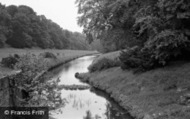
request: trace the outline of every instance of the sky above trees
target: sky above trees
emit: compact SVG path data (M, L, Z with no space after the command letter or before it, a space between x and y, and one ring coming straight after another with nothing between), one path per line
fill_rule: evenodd
M7 6L10 5L26 5L34 9L35 13L36 11L38 15L45 15L46 17L46 18L50 19L60 25L63 29L67 29L74 32L75 31L82 32L82 28L77 25L77 8L75 4L75 0L0 0L0 4L1 3Z

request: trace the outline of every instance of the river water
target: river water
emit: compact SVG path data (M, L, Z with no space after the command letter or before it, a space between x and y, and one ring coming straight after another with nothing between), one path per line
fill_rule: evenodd
M61 94L62 98L66 99L66 103L65 106L52 112L52 117L56 119L131 119L127 112L125 111L120 107L115 102L110 99L108 95L107 95L103 92L96 90L98 89L90 88L92 89L80 90L61 90ZM65 64L59 68L55 69L57 73L56 74L54 78L60 78L60 84L69 85L74 85L72 84L81 85L89 85L79 81L79 80L75 78L75 73L77 72L81 73L84 72L88 72L88 67L96 57L97 56L84 56L86 57L79 58L70 62Z

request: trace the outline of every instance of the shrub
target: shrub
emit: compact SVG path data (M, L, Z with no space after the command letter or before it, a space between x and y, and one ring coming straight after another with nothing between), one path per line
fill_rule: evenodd
M164 66L168 64L169 62L177 60L185 59L189 59L189 56L184 56L184 53L190 52L188 49L190 45L190 42L186 36L182 33L178 31L166 30L157 34L154 38L150 39L145 43L144 47L134 47L126 51L122 52L120 56L121 66L122 69L130 69L135 68L138 70L144 71L152 69L158 67Z
M51 58L56 59L57 58L56 55L50 52L46 52L39 54L44 58Z
M55 108L61 105L64 105L64 103L59 92L57 91L58 87L57 88L59 80L60 79L54 80L50 80L51 78L51 76L47 77L48 76L42 76L43 71L46 71L48 67L48 63L44 58L29 54L26 54L21 56L19 62L16 63L15 68L20 69L21 71L14 80L16 86L24 91L29 95L24 98L25 99L21 99L26 101L27 102L22 105L27 106L47 106L51 108Z
M125 51L122 51L119 58L121 62L121 68L124 69L131 69L135 68L137 72L138 71L142 71L147 70L152 68L157 64L155 60L152 58L151 57L151 52L147 50L142 50L142 49L138 47L134 47Z
M8 57L2 58L1 64L6 67L11 68L13 69L15 65L18 61L20 57L18 57L20 56L16 54L12 55L14 56L10 55Z
M189 52L190 54L190 40L189 25L186 25L189 23L190 15L189 17L190 11L189 13L190 7L189 9L190 2L186 1L160 0L154 5L140 9L136 14L136 18L135 23L133 27L137 36L140 40L144 41L142 46L139 45L139 48L133 49L128 49L128 51L121 53L120 59L122 63L122 68L125 69L135 68L144 70L148 70L154 68L167 65L169 62L179 60L190 60Z
M101 59L100 59L97 61L91 64L88 68L90 72L100 71L106 69L113 67L119 66L120 64L117 59L113 60L114 59L103 58Z
M153 51L152 57L156 60L157 60L160 65L164 65L168 62L172 60L179 59L188 49L190 45L190 41L189 40L181 31L173 30L163 30L163 31L159 33L152 39L147 41L146 46L145 44L145 49L150 50L148 51ZM185 57L188 58L188 56Z
M39 57L33 54L25 54L21 56L20 57L20 58L16 64L15 63L15 68L18 69L22 70L23 72L32 71L32 73L41 72L39 71L46 70L48 66L48 63L47 62L44 58L40 57Z

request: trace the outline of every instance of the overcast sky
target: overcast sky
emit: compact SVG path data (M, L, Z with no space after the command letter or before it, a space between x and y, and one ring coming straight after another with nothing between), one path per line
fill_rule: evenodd
M67 29L74 32L75 31L82 32L82 28L80 28L77 24L77 8L75 4L75 0L0 0L0 4L1 3L7 6L10 5L26 5L30 7L39 15L45 15L46 17L46 18L50 19L60 25L63 29Z

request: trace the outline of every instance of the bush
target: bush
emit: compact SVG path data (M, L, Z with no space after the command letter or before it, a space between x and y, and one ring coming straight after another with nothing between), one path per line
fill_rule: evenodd
M34 72L34 76L37 71L38 73L43 70L46 70L48 66L48 64L46 60L42 57L37 56L34 54L32 54L28 53L30 54L25 54L21 56L20 57L20 58L16 64L15 65L15 69L18 69L24 71L22 72L32 71L33 74Z
M117 59L113 60L114 59L103 58L91 64L88 68L90 72L100 71L106 69L113 67L120 66L120 64Z
M20 56L16 54L12 55L14 56L10 55L8 57L2 58L1 64L6 67L11 68L13 69L15 65L19 60Z
M42 56L44 58L51 58L56 59L57 58L56 55L50 52L43 52L45 53L41 53L40 56Z
M184 54L184 52L188 52L189 46L190 46L190 42L187 36L185 36L183 32L175 30L163 30L163 31L159 33L152 39L147 41L146 46L145 44L145 49L150 50L148 51L153 51L152 56L155 60L157 60L160 65L166 65L169 61L181 58ZM186 56L187 59L190 56Z
M127 69L134 68L142 70L149 70L156 67L165 66L172 61L181 60L190 60L190 55L189 57L190 49L190 28L187 24L189 23L190 16L187 14L190 14L189 9L190 2L185 1L161 0L154 5L151 5L148 7L140 9L136 14L136 18L135 23L133 26L135 33L140 40L144 41L142 46L138 45L140 48L130 49L126 52L122 52L120 58L122 65L122 69Z
M27 106L47 106L51 108L49 109L55 108L65 103L61 97L60 93L56 90L58 90L58 85L59 79L55 80L49 80L53 77L49 76L44 76L42 75L44 71L46 71L48 67L48 63L44 58L36 56L37 55L31 54L26 54L21 56L19 62L16 63L15 68L20 69L21 71L14 80L15 84L17 87L17 88L21 89L27 93L29 94L24 98L20 100L26 100L26 102L22 105Z
M153 58L151 58L151 52L146 50L142 50L142 49L138 47L134 47L125 51L122 51L119 58L121 62L121 68L124 69L135 69L137 71L142 71L147 70L152 68L157 64L156 61L153 60Z
M138 70L144 71L152 69L157 67L161 67L167 65L169 62L179 60L190 59L189 56L184 56L184 54L188 54L190 52L188 49L190 45L190 42L186 36L182 33L178 31L166 30L159 33L154 37L155 38L150 39L145 43L144 47L134 47L122 52L120 56L121 66L122 69L130 69L135 68Z

